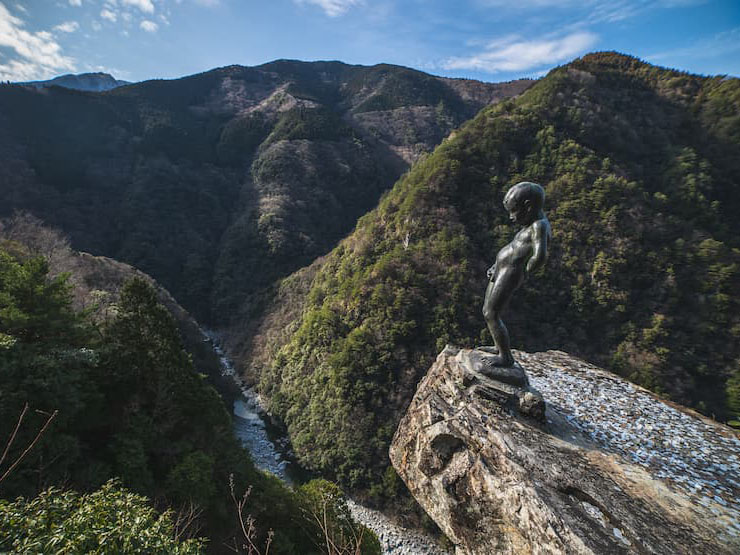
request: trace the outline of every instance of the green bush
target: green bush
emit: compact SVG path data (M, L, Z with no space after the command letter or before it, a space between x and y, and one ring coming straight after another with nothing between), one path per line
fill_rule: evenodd
M163 554L194 554L205 553L205 538L177 539L172 512L167 512L160 514L150 506L148 499L125 490L114 481L110 481L94 492L86 494L52 488L47 489L31 500L20 498L12 502L0 500L0 550L16 553L108 553L135 554L140 553Z

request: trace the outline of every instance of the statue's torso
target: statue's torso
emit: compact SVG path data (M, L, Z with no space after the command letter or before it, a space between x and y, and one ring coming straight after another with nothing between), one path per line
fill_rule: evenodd
M519 231L511 242L500 250L497 255L496 264L499 269L504 269L504 267L519 267L523 268L527 260L533 253L533 244L531 226L526 226Z

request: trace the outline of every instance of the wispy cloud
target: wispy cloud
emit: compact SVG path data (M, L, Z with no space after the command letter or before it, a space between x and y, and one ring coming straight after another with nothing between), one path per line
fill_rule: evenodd
M85 72L95 72L106 73L111 75L118 79L129 80L130 76L130 72L120 68L97 64L85 63L81 69Z
M520 10L542 8L558 8L560 7L565 8L584 3L589 3L589 0L517 0L515 3L510 0L478 0L478 4L491 7L500 8L506 8Z
M293 0L299 4L308 4L315 5L323 9L326 14L331 17L337 17L342 15L348 11L351 8L362 4L364 0Z
M148 20L143 20L140 24L140 28L145 31L151 33L153 33L157 31L159 27L158 24L152 21Z
M82 0L69 0L69 4L72 6L76 7L80 7L82 4Z
M471 56L455 57L449 58L442 63L443 69L466 69L494 73L504 71L521 71L550 65L567 60L585 52L595 45L598 40L598 36L589 32L576 32L561 38L556 38L549 40L523 40L519 37L510 36L492 41L480 52Z
M117 15L115 12L108 8L103 8L100 13L100 17L107 20L111 22L116 22L117 20Z
M549 9L576 10L583 15L583 21L587 23L613 23L638 16L649 10L679 8L700 5L708 2L708 0L513 0L477 0L479 5L509 12L519 12Z
M705 38L697 41L684 47L665 51L646 56L646 60L657 63L664 63L675 60L686 59L706 59L736 52L740 52L740 26L732 29L719 33L709 38Z
M194 0L195 3L203 6L210 7L220 5L220 0Z
M0 47L8 48L14 52L17 57L11 58L4 56L0 58L0 80L20 81L46 78L63 70L75 70L75 64L73 59L63 54L61 46L57 43L52 33L48 31L31 32L26 30L24 21L10 13L3 3L0 3Z
M146 13L154 13L154 5L152 0L121 0L121 4L135 7Z
M709 0L659 0L657 2L660 6L668 8L693 6L705 4Z
M71 33L76 32L79 28L79 23L75 21L67 21L55 26L53 29L54 31L66 33Z

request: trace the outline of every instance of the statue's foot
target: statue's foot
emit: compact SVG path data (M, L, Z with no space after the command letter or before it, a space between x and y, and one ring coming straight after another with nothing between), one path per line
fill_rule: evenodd
M492 357L487 361L491 366L500 367L509 367L513 366L515 362L512 356L505 357L501 355L497 355Z
M481 351L491 354L496 355L500 354L498 349L495 345L493 346L478 346L474 349L476 350Z

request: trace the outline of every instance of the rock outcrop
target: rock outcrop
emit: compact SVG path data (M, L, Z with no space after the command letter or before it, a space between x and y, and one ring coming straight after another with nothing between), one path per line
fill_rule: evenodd
M486 371L484 352L446 347L421 383L394 437L390 451L391 461L417 500L462 553L740 553L740 440L733 432L690 411L663 402L649 392L618 377L561 352L514 353L530 378L509 380L508 385ZM547 406L542 417L539 390Z

